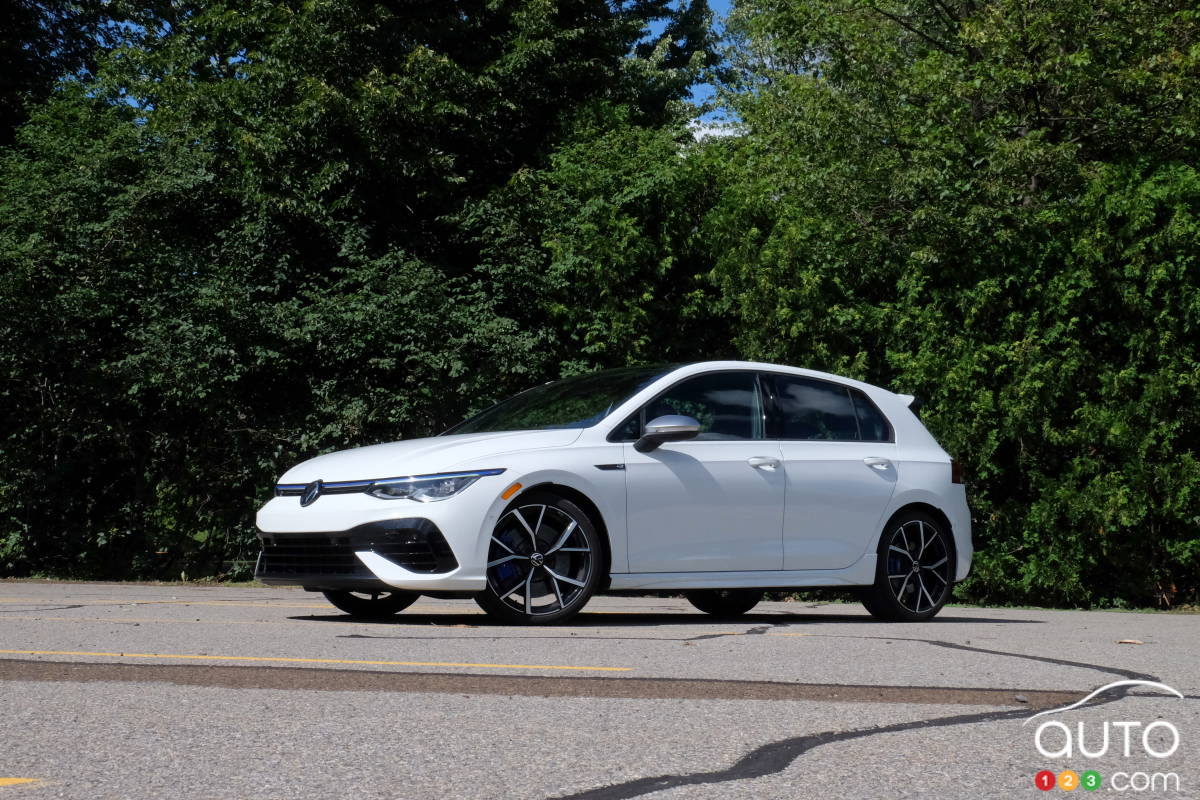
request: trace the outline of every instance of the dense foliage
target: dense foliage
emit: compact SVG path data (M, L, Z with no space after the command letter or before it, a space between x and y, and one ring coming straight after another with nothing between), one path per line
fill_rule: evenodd
M1200 179L1198 160L1200 22L1193 3L1126 0L1037 3L1000 0L984 3L752 0L739 11L741 91L731 98L748 129L716 212L718 276L737 307L740 350L750 356L823 366L914 393L926 400L925 420L946 447L966 461L981 549L969 593L983 599L1095 602L1194 599L1200 562L1200 408L1195 400L1200 377Z
M1194 398L1200 379L1199 17L1185 2L745 0L732 13L726 58L719 63L703 1L469 0L386 4L253 2L22 6L30 41L68 30L71 48L18 48L30 78L10 91L15 142L0 151L0 403L5 423L0 451L0 572L119 577L237 572L254 551L252 513L281 469L319 451L437 432L469 411L538 381L612 365L742 356L829 369L920 395L927 425L968 466L980 553L965 595L984 600L1094 604L1194 601L1200 573L1200 415ZM688 87L718 74L739 135L692 140Z

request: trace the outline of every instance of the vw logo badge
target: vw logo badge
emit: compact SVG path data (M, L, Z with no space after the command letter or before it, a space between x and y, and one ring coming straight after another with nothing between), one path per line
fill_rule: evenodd
M301 507L307 507L317 500L321 494L323 486L323 481L319 479L306 485L301 496L300 503Z

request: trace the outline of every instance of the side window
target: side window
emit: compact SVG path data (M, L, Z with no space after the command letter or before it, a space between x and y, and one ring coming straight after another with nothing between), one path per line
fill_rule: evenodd
M660 416L674 414L691 416L700 422L701 432L696 438L700 440L733 440L762 438L762 407L755 374L746 372L732 373L713 373L698 376L685 380L645 406L643 419L647 423Z
M851 388L851 395L858 418L862 440L869 442L889 442L893 439L890 424L872 402L860 391Z
M778 438L796 440L827 440L860 441L858 418L847 387L821 380L775 375L774 379L776 388L776 403L779 415Z
M641 429L640 411L628 419L608 436L608 441L635 441L640 437Z

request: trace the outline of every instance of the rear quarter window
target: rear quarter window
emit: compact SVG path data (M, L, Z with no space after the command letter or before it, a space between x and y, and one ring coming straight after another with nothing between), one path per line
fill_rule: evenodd
M893 434L890 424L882 413L862 392L856 389L851 389L850 392L857 417L861 434L861 440L868 442L893 442Z

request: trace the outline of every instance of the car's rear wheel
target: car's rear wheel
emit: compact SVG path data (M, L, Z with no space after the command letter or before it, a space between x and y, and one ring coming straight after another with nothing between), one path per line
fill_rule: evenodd
M727 618L740 616L748 612L761 601L764 592L754 589L720 589L718 590L695 590L686 592L685 596L691 604L699 610L717 617Z
M389 617L409 607L420 597L419 593L399 591L356 592L348 591L330 591L322 591L327 600L333 605L351 616L363 618L384 618Z
M567 499L550 493L537 492L521 497L505 511L492 532L487 565L487 588L476 596L477 603L491 616L511 624L548 624L562 621L578 613L592 595L601 578L602 542L594 524L583 510Z
M884 531L879 544L875 585L862 592L861 599L868 611L877 618L889 621L925 621L935 616L950 598L956 561L953 541L947 527L925 512L911 511L893 517Z

